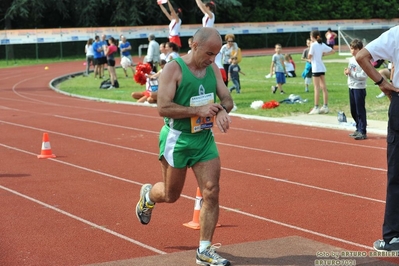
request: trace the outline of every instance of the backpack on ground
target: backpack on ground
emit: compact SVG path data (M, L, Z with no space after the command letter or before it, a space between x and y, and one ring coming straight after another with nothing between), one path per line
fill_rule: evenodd
M103 81L102 81L99 88L102 89L107 89L111 87L112 85L110 80L108 79Z

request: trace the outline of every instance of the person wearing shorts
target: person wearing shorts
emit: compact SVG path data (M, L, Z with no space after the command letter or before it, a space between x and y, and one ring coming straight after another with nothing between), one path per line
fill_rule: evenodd
M108 69L110 77L111 85L112 86L108 89L118 88L119 86L117 79L115 67L115 58L114 56L117 52L117 47L115 44L115 39L112 37L110 37L108 41L109 45L105 47L105 53L107 60Z
M170 1L167 2L170 12L170 14L159 0L159 5L162 11L165 15L170 21L169 26L169 42L172 42L177 44L180 49L182 47L180 37L180 30L182 22L181 18L182 14L182 10L179 8L175 10L172 5Z
M160 132L159 141L160 152L159 157L163 174L162 181L155 184L144 184L140 191L140 199L136 206L136 214L142 225L150 222L152 212L156 203L173 203L180 197L185 181L188 167L191 167L196 177L203 200L200 217L200 236L199 247L196 253L196 263L203 265L222 265L227 266L231 263L216 253L217 246L211 244L219 213L219 183L221 167L219 155L211 127L216 125L222 133L226 133L231 122L228 112L233 108L233 101L223 81L218 67L214 62L216 56L219 52L222 45L222 38L216 29L206 27L198 29L193 38L192 52L166 64L159 80L159 85L157 105L159 114L164 117L164 125ZM218 97L221 104L215 102Z
M132 57L130 52L132 48L130 43L127 40L125 36L121 35L121 43L120 41L119 46L121 57L121 63L123 71L124 71L125 77L128 77L127 70L126 70L128 67L131 68L133 74L134 74L134 70ZM127 63L125 62L122 64L122 61L126 61L124 60L128 59L129 60Z
M286 82L286 76L287 72L285 68L284 60L284 56L281 52L282 48L281 44L276 44L275 47L275 52L276 52L272 57L272 61L270 71L270 73L275 73L276 79L276 86L271 86L272 93L275 94L278 88L280 90L280 94L284 94L283 86Z
M95 36L95 40L93 44L92 43L93 49L93 53L94 53L93 57L94 69L94 78L96 79L98 74L99 78L102 78L101 73L101 64L102 52L102 48L99 36Z
M326 68L323 62L322 58L325 56L334 54L335 52L332 48L326 45L323 41L318 30L313 30L310 34L311 44L309 49L308 58L310 60L312 69L312 75L314 87L314 106L308 114L326 114L329 112L328 103L328 92L325 77ZM323 106L319 109L319 103L320 91L322 91L323 97Z

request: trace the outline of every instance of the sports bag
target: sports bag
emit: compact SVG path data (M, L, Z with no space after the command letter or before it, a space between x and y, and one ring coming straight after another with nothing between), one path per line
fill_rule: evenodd
M99 88L102 89L107 89L111 87L112 85L110 80L108 79L103 81L102 81Z

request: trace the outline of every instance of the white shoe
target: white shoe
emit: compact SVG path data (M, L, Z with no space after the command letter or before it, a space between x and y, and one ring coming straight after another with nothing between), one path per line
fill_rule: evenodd
M326 106L324 106L320 108L319 113L320 114L327 114L329 112L329 108Z
M382 91L380 94L375 97L377 98L381 98L385 97L385 95Z
M310 114L319 114L320 113L320 109L318 107L314 107L309 113Z

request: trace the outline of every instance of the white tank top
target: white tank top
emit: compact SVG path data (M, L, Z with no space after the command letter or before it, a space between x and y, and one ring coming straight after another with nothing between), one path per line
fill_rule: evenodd
M178 36L180 32L181 22L182 24L182 22L180 18L178 22L174 19L172 19L169 25L169 36Z
M212 18L209 17L206 13L202 19L202 23L203 27L214 27L215 17L215 16L212 12Z

